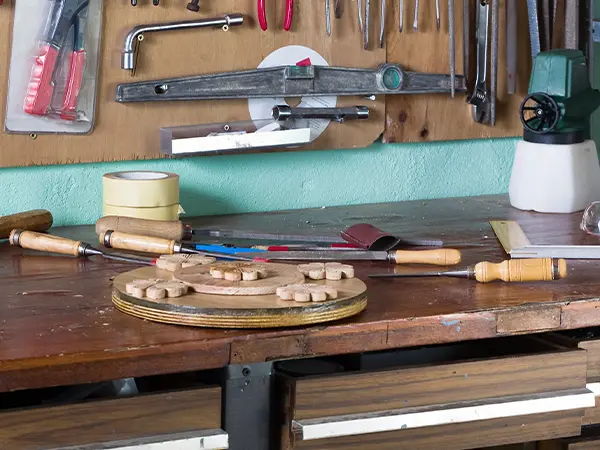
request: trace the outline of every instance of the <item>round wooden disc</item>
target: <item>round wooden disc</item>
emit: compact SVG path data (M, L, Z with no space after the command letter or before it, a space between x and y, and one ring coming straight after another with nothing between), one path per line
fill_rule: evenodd
M113 302L118 309L128 314L148 320L173 324L225 328L261 328L294 326L321 323L341 319L361 312L367 305L366 285L357 278L338 281L321 280L314 283L324 284L334 287L338 290L338 299L323 302L303 303L280 300L275 294L251 296L214 295L202 293L191 293L178 298L168 298L157 300L134 297L126 293L125 284L137 279L159 278L169 280L174 278L172 273L152 267L143 267L119 275L114 279Z
M296 265L267 263L261 264L256 264L266 268L266 277L252 281L232 281L221 279L213 278L210 273L210 265L194 266L181 269L174 273L174 278L189 284L194 291L200 293L226 295L245 296L275 294L277 287L304 282L304 276L298 269Z

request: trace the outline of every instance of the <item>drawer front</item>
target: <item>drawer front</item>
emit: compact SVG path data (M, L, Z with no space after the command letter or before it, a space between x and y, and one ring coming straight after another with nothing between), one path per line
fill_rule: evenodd
M184 449L228 449L227 434L221 430L221 388L207 388L109 400L93 401L71 405L0 412L0 448L4 450L37 450L60 449L72 447L88 449L101 447L127 450L131 448L159 450L171 448Z
M586 388L586 353L578 349L566 350L538 339L520 338L499 340L490 343L490 354L498 356L487 359L448 361L434 365L322 376L296 377L288 373L282 375L279 381L284 397L284 422L281 441L283 449L314 448L328 440L353 439L372 433L390 437L390 445L398 445L397 439L414 439L419 436L428 439L440 429L446 434L456 429L456 448L462 448L465 430L481 430L481 426L498 427L499 436L483 444L490 446L514 442L514 436L507 432L508 423L530 424L538 440L546 433L564 432L563 437L578 434L584 409L594 405L594 394ZM511 354L511 348L521 354ZM532 353L522 353L528 347ZM482 446L478 443L469 448Z
M474 423L450 425L410 430L402 430L372 435L360 435L316 441L310 441L298 442L295 448L303 450L386 450L419 450L442 449L447 450L470 449L520 442L579 435L581 414L577 412L563 413L541 414L526 418L518 417L485 421Z

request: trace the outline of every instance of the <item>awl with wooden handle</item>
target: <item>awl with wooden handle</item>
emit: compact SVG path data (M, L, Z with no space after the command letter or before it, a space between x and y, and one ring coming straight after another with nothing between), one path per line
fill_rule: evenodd
M81 241L77 241L51 235L25 230L16 229L11 231L9 237L9 241L11 245L20 247L26 249L35 250L43 252L54 253L79 257L100 256L109 259L120 261L142 264L153 265L153 259L141 257L124 256L106 253L93 247L89 244Z
M184 245L180 242L174 240L168 239L130 234L111 230L105 232L100 234L99 239L100 243L106 247L125 250L136 251L144 253L160 254L190 253L236 260L253 261L253 259L233 254L227 254L214 252L200 251ZM262 259L262 257L258 256L256 257ZM260 252L259 254L267 252Z
M453 265L460 263L461 259L461 254L459 250L443 248L445 249L406 251L408 250L380 251L306 251L286 251L280 252L274 251L238 253L235 256L243 256L249 258L264 258L268 260L299 260L322 261L357 261L361 260L374 261L388 261L397 264L412 264Z
M567 277L567 267L565 259L539 258L538 259L518 260L506 260L500 263L481 262L462 270L458 270L435 272L400 273L386 274L379 274L369 275L370 278L393 278L426 277L446 276L473 279L479 282L485 283L497 280L509 282L546 281L561 279Z
M0 217L0 239L4 239L8 238L12 230L19 229L42 232L50 229L53 223L53 217L49 210L39 209Z

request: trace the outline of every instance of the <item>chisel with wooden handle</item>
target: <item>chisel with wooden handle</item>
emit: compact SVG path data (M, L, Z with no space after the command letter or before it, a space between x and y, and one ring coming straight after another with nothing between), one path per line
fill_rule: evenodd
M20 247L26 249L35 250L43 252L54 253L79 257L101 256L107 259L141 264L154 265L153 259L149 258L117 255L104 252L93 247L89 244L81 241L77 241L51 235L25 230L16 229L11 231L9 237L9 241L11 245Z
M49 210L39 209L0 217L0 239L4 239L8 238L12 230L19 229L42 232L50 229L53 223L53 217Z
M99 242L106 247L111 248L155 254L164 254L168 255L178 253L190 253L236 260L253 261L253 259L237 255L203 251L197 250L174 240L168 239L130 234L111 230L107 230L99 235ZM256 257L262 260L264 259L259 255L266 252L262 252Z
M119 216L106 216L99 219L96 223L96 234L100 235L109 230L131 234L174 240L178 242L192 240L193 236L198 236L215 238L241 239L280 242L299 242L325 244L341 244L348 245L347 241L338 236L301 235L285 233L271 233L237 230L222 230L194 228L180 221L159 221ZM430 239L402 238L402 244L408 246L428 246L435 247L443 245L443 241Z
M459 250L455 249L443 248L444 249L426 250L416 250L412 251L404 250L382 251L331 251L327 250L323 251L285 251L281 252L275 251L237 253L236 256L243 256L249 258L263 258L269 260L289 260L330 261L388 261L397 264L421 264L444 265L454 265L460 263L461 259L461 254Z
M566 260L562 259L542 258L537 259L519 260L506 260L500 263L481 262L462 270L435 272L400 273L386 274L379 274L369 275L370 278L398 278L421 277L435 277L440 276L455 277L473 279L481 283L485 283L497 280L508 282L549 281L567 277L567 269Z

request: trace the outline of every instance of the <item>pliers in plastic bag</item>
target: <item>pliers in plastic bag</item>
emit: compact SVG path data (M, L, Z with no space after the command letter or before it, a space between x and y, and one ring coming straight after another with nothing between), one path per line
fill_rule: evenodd
M257 0L258 14L258 18L260 26L263 31L267 31L267 22L266 15L265 0ZM292 23L293 15L293 8L294 0L285 0L286 4L284 24L284 30L289 31L291 27Z
M86 54L84 44L89 0L53 0L49 16L45 28L44 37L39 54L36 58L33 67L25 101L24 110L28 114L45 116L51 114L52 100L56 83L56 77L63 48L68 41L69 33L73 29L73 47L70 53L69 71L61 105L59 113L60 118L66 120L75 120L77 113L77 102L83 79L86 59Z

